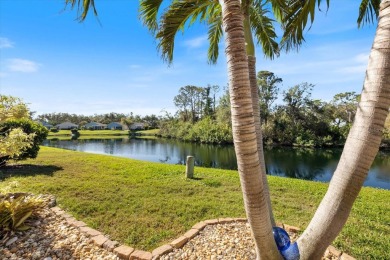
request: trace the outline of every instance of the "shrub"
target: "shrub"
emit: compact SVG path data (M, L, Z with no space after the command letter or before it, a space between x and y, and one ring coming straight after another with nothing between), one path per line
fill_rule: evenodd
M0 123L0 133L3 137L7 133L16 128L21 128L25 134L35 134L32 146L28 148L22 153L11 159L20 160L31 158L36 158L39 150L39 145L46 139L48 132L47 128L40 124L27 119L21 119L17 120L9 120Z
M59 132L59 129L55 128L51 128L50 131L51 132L55 133Z
M25 222L28 218L33 215L40 211L45 205L44 200L40 197L25 193L10 193L5 195L0 194L0 231L7 231L26 230L30 227L25 224Z
M0 136L0 166L4 165L7 159L15 158L20 155L29 148L33 145L33 141L35 134L25 134L21 128L15 128L10 130L8 134L3 137Z

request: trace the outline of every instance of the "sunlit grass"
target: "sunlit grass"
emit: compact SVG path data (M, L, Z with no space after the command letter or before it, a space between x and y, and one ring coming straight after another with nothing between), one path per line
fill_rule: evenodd
M202 220L223 217L245 217L238 174L234 171L195 167L195 179L189 180L184 178L185 166L138 161L131 159L69 151L52 148L42 147L38 159L26 161L22 167L12 167L2 170L4 181L0 183L0 190L15 181L19 184L11 190L39 193L50 193L56 195L60 206L91 226L109 235L113 239L140 249L150 250L177 237L186 231L194 224ZM388 200L390 191L371 188L363 188L345 228L334 243L335 246L360 259L383 259L383 255L390 246L388 235L390 231L390 204ZM270 176L269 177L274 210L277 221L300 227L306 227L326 190L328 184Z

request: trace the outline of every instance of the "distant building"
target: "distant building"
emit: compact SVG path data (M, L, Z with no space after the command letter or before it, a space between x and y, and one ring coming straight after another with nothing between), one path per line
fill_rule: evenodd
M54 127L54 126L45 121L36 121L41 124L45 127L50 130L50 129Z
M108 129L115 130L128 130L128 127L127 126L122 124L119 122L112 122L108 124L107 127Z
M144 130L145 128L145 124L143 123L134 123L130 125L130 129L133 130Z
M91 130L104 130L107 126L108 125L96 122L91 122L84 125L85 130L86 129Z
M56 125L56 128L60 130L65 130L78 129L78 125L74 124L70 122L66 122Z

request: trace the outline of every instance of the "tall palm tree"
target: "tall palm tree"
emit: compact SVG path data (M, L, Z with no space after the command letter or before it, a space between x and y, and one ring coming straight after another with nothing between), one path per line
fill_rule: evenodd
M274 244L272 236L272 228L275 224L273 216L265 167L260 121L259 98L256 76L255 57L255 51L252 30L254 31L258 42L262 43L264 52L267 56L272 57L278 53L278 46L275 40L276 36L271 19L267 17L267 13L261 1L242 0L241 10L245 10L244 20L244 44L247 56L251 90L248 94L252 96L248 105L253 104L252 109L245 114L243 110L239 110L239 102L232 110L233 134L241 179L242 188L249 222L251 225L259 256L269 247L264 241L263 231L267 230L270 243ZM210 42L208 54L209 62L215 63L218 56L218 44L222 35L222 26L223 22L221 8L223 2L204 0L183 0L173 1L166 11L162 14L160 22L158 22L158 11L163 0L142 0L140 7L141 18L150 30L154 33L159 42L158 46L162 53L163 59L172 63L175 34L187 24L191 24L195 21L206 22L209 26L208 38ZM256 149L258 159L254 159L246 156L247 151L239 150L245 147L252 147L251 140L243 139L238 136L244 132L236 130L236 125L242 124L239 117L234 119L236 115L254 116ZM233 93L231 87L231 104L235 104L232 99L237 98L237 90ZM264 220L268 214L271 225L266 226ZM259 167L254 172L247 169L254 167ZM241 93L238 101L243 102ZM264 201L267 211L262 208ZM230 82L230 87L237 83ZM251 23L251 17L255 22ZM241 86L240 91L245 90Z
M176 34L183 29L186 24L191 25L196 21L207 23L209 27L208 34L209 43L208 58L210 63L214 64L217 60L219 52L219 43L222 37L223 32L222 27L222 14L221 7L218 1L204 0L184 0L172 1L168 8L163 13L159 21L158 14L163 0L141 0L140 5L140 16L144 23L159 41L158 47L162 54L163 59L170 63L173 61L174 42ZM240 5L244 15L244 33L250 73L250 80L252 100L257 136L257 144L261 170L259 173L263 181L265 195L269 209L272 224L276 225L273 217L266 172L263 149L260 119L259 96L256 75L256 63L254 37L262 47L263 52L267 57L272 58L279 53L278 43L275 40L277 36L273 26L273 20L269 18L269 13L265 6L268 1L258 0L243 0ZM272 3L276 10L280 10L283 1L277 0L273 0Z
M340 231L347 219L353 203L362 186L371 164L378 150L384 124L390 105L390 83L388 79L390 72L390 0L383 0L379 8L380 0L363 0L360 8L359 23L370 22L379 14L379 21L368 65L363 91L353 126L349 135L339 164L326 194L310 224L298 241L300 259L319 259L327 247ZM248 58L248 23L245 9L239 0L219 0L222 12L222 23L218 19L209 21L215 33L211 33L214 47L211 57L215 57L216 51L215 46L222 32L222 25L225 36L230 88L233 133L239 173L243 191L245 207L255 240L258 259L280 259L272 234L272 225L264 189L264 181L259 177L262 167L259 155L254 113L254 102L250 86L251 79ZM322 0L292 0L287 2L289 9L286 13L276 5L278 1L273 0L275 15L285 22L285 34L282 41L287 50L304 42L303 33L309 17L312 24L314 18L315 6ZM171 5L181 3L180 10L165 15L175 14L179 16L175 31L183 27L189 16L195 22L196 18L217 17L218 6L215 1L176 0ZM73 8L78 1L81 12L80 19L85 19L88 9L92 8L96 14L93 0L66 0ZM164 58L171 59L173 54L174 32L170 41L159 43ZM157 17L162 0L143 0L158 7L149 9L149 15ZM192 7L200 7L203 1L214 3L211 8L204 8L195 15L187 10ZM160 31L157 19L150 19L148 26L155 29L157 36ZM169 24L161 24L161 28L173 26ZM329 0L325 1L329 6ZM177 20L172 16L173 21Z
M357 197L379 148L386 118L388 114L390 102L390 0L363 0L360 6L358 21L359 26L366 22L373 22L378 15L379 19L366 73L363 89L354 122L347 139L338 165L329 186L328 190L309 225L297 241L300 252L301 259L319 259L328 246L337 236L346 222L353 204ZM309 16L313 23L316 0L311 0L302 5L301 1L295 1L296 6L291 7L294 11L286 25L286 36L284 40L287 46L290 47L291 40L303 40L302 32ZM294 34L299 37L288 38ZM318 0L318 5L322 1Z

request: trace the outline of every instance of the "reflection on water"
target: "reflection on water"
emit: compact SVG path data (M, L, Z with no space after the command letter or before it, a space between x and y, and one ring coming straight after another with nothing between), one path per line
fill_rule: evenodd
M195 158L195 165L198 166L229 169L237 169L236 159L233 145L212 145L189 143L165 139L138 139L118 138L116 139L101 139L57 140L45 140L44 145L54 147L101 154L108 154L142 160L149 161L173 164L185 164L187 155L193 155ZM295 148L269 148L265 149L265 158L268 174L286 177L320 181L329 181L337 165L341 153L341 149L317 149ZM364 185L369 186L390 189L390 152L380 152L374 161Z

